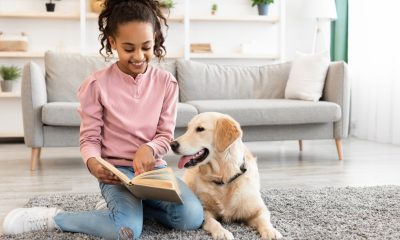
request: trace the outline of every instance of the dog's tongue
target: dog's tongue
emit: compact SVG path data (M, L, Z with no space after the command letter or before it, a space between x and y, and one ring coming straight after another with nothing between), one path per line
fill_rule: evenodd
M193 158L193 155L186 155L182 157L181 158L178 164L178 168L181 169L185 167L183 166Z

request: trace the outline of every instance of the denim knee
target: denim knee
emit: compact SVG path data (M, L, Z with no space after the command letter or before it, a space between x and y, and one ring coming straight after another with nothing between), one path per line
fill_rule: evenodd
M176 215L174 216L170 216L174 219L171 219L174 224L174 228L180 230L193 230L197 229L201 227L204 220L203 208L200 202L198 201L189 201L191 202L186 202L182 205L176 205Z

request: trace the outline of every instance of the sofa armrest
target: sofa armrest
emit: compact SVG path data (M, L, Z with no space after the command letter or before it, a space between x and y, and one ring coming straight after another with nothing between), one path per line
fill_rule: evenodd
M341 107L341 119L334 123L334 130L333 134L335 139L340 138L346 138L349 132L350 112L350 90L351 88L347 64L342 61L340 62L332 62L329 67L325 83L324 89L323 96L322 100L333 102L337 104Z
M23 74L21 88L21 92L22 110L23 116L24 136L25 144L30 147L43 147L43 124L41 120L41 114L42 106L47 103L47 99L46 84L44 74L41 69L39 65L33 62L29 62L24 66L23 70Z

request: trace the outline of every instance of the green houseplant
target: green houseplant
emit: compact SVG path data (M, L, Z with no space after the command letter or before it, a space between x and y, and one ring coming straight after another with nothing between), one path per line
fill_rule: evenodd
M166 9L170 9L174 7L176 3L172 0L160 0L160 5L161 7Z
M15 84L13 80L14 80L18 79L21 75L21 70L19 67L13 66L8 67L4 66L1 66L0 69L0 76L2 77L3 81L1 81L1 85L2 91L7 92L12 92Z
M258 9L259 16L260 15L268 15L268 8L270 4L274 3L274 0L251 0L252 4L252 8L253 7L257 5Z
M211 10L211 14L214 15L215 15L218 9L218 6L215 2L213 5L212 3Z

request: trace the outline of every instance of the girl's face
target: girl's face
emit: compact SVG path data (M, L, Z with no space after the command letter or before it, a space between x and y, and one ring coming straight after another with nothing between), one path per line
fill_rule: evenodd
M111 45L112 49L116 50L118 54L119 59L118 66L120 70L127 74L131 75L135 77L139 74L145 72L147 68L149 62L153 56L155 35L152 25L150 23L133 21L119 25L115 37L109 37L109 41Z

